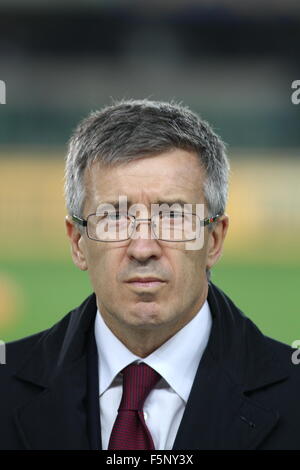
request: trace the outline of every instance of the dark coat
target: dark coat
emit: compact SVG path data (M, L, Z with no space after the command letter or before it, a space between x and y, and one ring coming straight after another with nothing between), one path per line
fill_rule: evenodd
M182 420L174 444L173 450L208 449L300 449L300 434L299 430L300 414L300 365L292 363L292 354L297 349L264 335L234 304L217 286L209 282L208 302L212 313L213 323L208 343L201 360ZM52 327L36 334L6 344L6 364L0 365L0 449L101 449L99 416L97 353L93 329L96 310L96 297L93 292L79 307L70 312Z

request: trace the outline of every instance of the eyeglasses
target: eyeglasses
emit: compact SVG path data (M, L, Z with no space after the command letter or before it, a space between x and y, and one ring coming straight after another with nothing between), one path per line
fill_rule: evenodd
M87 236L92 240L104 242L118 242L127 240L132 237L133 233L137 226L137 222L144 221L151 222L152 231L155 239L174 242L185 241L191 241L200 237L201 228L218 220L221 214L201 220L197 214L188 212L174 211L161 211L161 212L153 214L151 218L139 219L125 212L109 212L100 215L96 213L88 215L87 219L82 219L73 214L71 219L86 228Z

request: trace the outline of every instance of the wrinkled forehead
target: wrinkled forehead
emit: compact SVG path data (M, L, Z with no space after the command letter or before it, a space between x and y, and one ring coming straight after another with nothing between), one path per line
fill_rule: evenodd
M105 202L115 203L119 196L127 196L128 206L137 203L149 204L156 203L160 204L164 202L171 203L191 204L203 202L203 189L204 173L197 156L189 152L180 151L172 155L171 152L161 155L143 158L136 160L111 166L96 162L86 169L84 180L85 190L85 202L93 205Z

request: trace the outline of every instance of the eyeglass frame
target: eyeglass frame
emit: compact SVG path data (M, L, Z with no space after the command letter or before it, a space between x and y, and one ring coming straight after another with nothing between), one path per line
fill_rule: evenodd
M99 242L122 242L131 239L131 236L125 239L119 240L101 240L90 237L88 233L87 226L89 217L95 215L100 215L96 213L90 213L86 219L82 219L74 214L72 214L72 220L76 222L80 225L86 228L86 233L88 238L94 241ZM132 232L133 234L137 227L136 222L139 221L146 221L151 223L151 228L154 234L152 223L153 225L152 217L159 214L154 214L149 218L138 218L131 214L127 214L129 217L134 219L134 224ZM200 226L206 226L218 220L223 214L218 214L208 218L200 219ZM162 239L155 237L156 240L176 243L181 242L185 242L194 240L195 238L191 240L170 240ZM199 217L198 214L191 212L188 213ZM181 211L176 211L172 210L172 212L179 212ZM169 212L167 211L161 211L164 212Z

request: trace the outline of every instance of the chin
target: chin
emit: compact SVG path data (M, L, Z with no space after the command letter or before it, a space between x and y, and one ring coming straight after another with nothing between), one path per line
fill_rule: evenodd
M137 307L126 316L124 320L129 325L137 327L153 327L158 326L165 323L166 321L165 315L163 315L157 305L155 307L149 305L146 309L145 306L141 307Z

